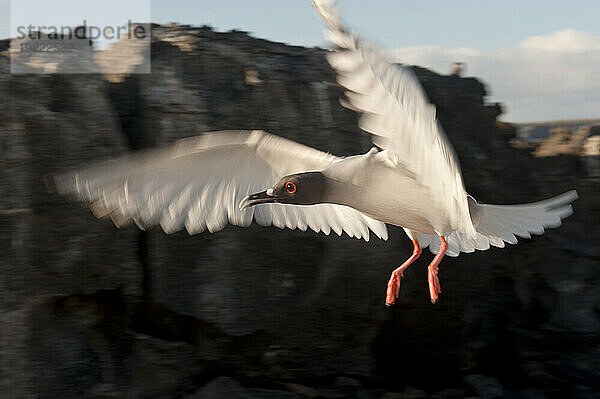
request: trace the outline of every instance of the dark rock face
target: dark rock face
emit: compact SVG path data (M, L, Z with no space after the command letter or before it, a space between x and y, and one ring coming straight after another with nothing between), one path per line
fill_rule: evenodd
M207 28L160 26L153 29L152 74L123 76L9 76L7 57L1 57L0 102L6 111L0 121L0 267L0 360L0 397L306 397L382 397L390 392L409 397L586 396L599 391L600 323L598 264L599 213L597 183L588 172L586 154L573 152L534 156L531 149L511 147L514 128L496 122L501 106L485 103L485 87L477 79L438 75L422 68L416 69L461 160L467 188L479 201L502 203L535 201L576 187L582 197L575 204L575 214L559 229L513 246L443 260L441 267L442 298L435 306L428 301L426 273L427 254L406 272L398 304L389 310L383 305L388 273L410 254L411 246L401 229L390 228L390 240L365 242L348 238L254 226L248 229L229 227L215 234L167 236L159 230L142 233L131 227L119 230L47 192L43 177L56 171L135 148L153 146L210 130L259 128L342 156L368 151L371 137L357 128L357 115L339 106L340 91L320 49L293 47L249 37L242 32L217 33Z

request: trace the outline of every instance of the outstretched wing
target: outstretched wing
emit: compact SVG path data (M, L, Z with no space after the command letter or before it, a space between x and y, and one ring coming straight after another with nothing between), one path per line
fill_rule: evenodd
M58 192L88 205L97 217L110 217L118 227L133 220L142 230L159 224L167 234L186 228L191 235L206 230L213 232L223 229L228 222L240 226L249 226L254 218L259 225L272 225L281 228L321 231L328 235L332 229L340 236L343 230L350 236L369 240L369 228L380 238L387 239L386 225L374 220L351 208L339 205L325 204L310 206L299 206L280 204L267 204L241 210L238 205L247 195L270 188L281 176L299 172L323 170L339 159L333 155L260 131L221 131L181 140L168 147L138 152L119 158L98 163L55 176L54 183Z
M475 231L470 220L466 193L457 156L437 119L434 105L430 103L412 69L408 67L389 63L379 52L353 36L343 26L338 17L331 0L312 0L315 8L330 28L329 39L340 48L336 51L330 52L327 56L329 63L338 75L338 82L347 89L346 98L342 103L346 107L363 113L358 126L372 134L374 143L387 151L390 161L399 164L413 172L420 183L430 188L436 200L443 204L443 209L447 209L450 225L473 238Z

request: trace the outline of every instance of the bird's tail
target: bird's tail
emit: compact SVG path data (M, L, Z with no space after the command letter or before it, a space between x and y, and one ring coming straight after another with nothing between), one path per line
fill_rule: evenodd
M562 220L573 213L571 203L578 198L577 192L573 190L555 197L535 203L512 205L495 205L478 203L475 199L469 196L469 208L472 221L477 233L475 239L469 239L466 234L455 231L449 233L446 237L448 244L447 256L457 256L461 252L472 252L476 250L486 250L493 246L503 248L506 243L517 244L517 237L530 238L532 234L543 234L546 228L554 228L560 226ZM429 246L431 252L435 253L439 251L440 241L437 235L422 234L417 237L422 248Z

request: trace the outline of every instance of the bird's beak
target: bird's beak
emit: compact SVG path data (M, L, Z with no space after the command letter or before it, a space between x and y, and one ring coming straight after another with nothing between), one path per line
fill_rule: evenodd
M272 203L281 198L272 196L273 191L274 190L270 189L265 191L253 194L243 199L240 203L239 208L242 210L249 207L259 204L266 203Z

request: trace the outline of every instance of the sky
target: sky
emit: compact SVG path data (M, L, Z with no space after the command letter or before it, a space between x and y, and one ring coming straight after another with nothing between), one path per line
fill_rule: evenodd
M420 65L441 73L448 73L451 63L458 61L467 63L465 75L480 78L489 90L489 100L504 103L505 113L501 119L511 122L523 122L591 118L600 118L600 25L598 21L600 2L596 0L502 0L458 0L453 2L440 0L338 0L341 16L352 30L383 49L392 61ZM249 31L253 36L296 45L329 47L323 36L323 28L307 0L198 0L194 1L160 0L103 0L101 12L94 12L98 18L114 9L123 14L148 15L144 12L127 11L135 6L140 10L139 2L148 4L152 21L159 23L176 22L198 26L209 25L220 31L235 29ZM0 0L0 37L10 36L9 0ZM79 24L81 16L73 6L69 12L54 12L46 7L45 14L57 20ZM12 0L21 3L27 3L30 10L39 9L42 4L58 4L40 0ZM74 0L63 0L58 3L67 4ZM112 1L116 6L106 5Z

